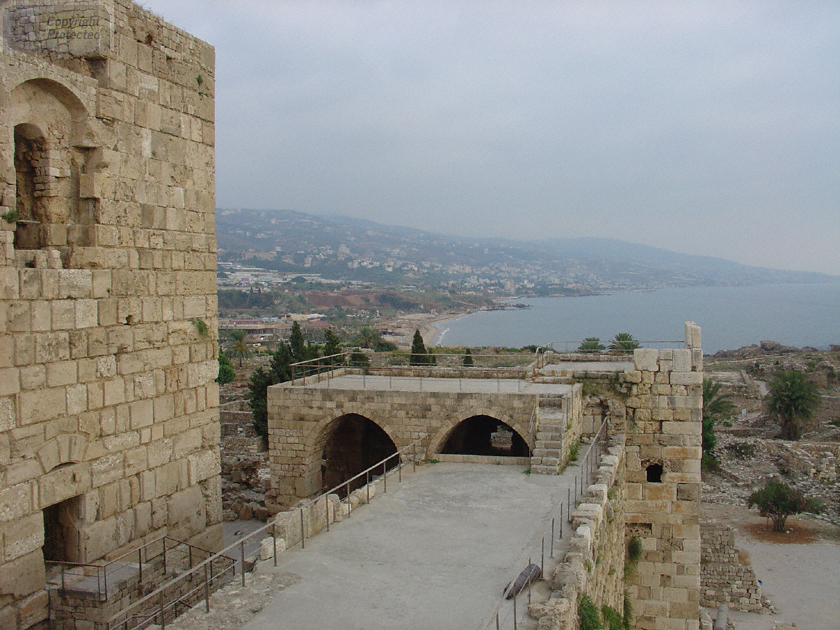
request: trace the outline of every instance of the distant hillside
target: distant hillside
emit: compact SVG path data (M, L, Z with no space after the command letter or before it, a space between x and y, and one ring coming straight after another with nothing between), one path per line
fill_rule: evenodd
M379 224L371 221L345 217L324 217L286 210L218 209L216 220L220 260L237 261L280 271L319 274L324 278L362 280L383 284L404 284L495 293L515 292L521 295L573 294L681 286L837 282L840 278L816 273L794 272L752 267L718 258L691 255L605 238L554 239L528 242L499 239L481 239L442 235L417 229Z

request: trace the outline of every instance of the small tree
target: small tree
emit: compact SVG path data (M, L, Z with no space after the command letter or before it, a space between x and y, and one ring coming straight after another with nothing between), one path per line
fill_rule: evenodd
M298 362L307 360L309 357L307 351L306 344L299 321L293 321L289 339L289 345L293 358L293 362Z
M464 357L463 361L463 365L470 367L474 365L474 362L470 348L467 348Z
M633 338L632 334L628 333L617 333L614 337L609 346L609 350L617 352L621 352L628 353L640 347L639 342Z
M323 351L325 357L329 357L341 353L341 344L338 335L329 328L325 333L325 343ZM332 365L340 362L342 360L338 357L334 357L329 359L325 359L325 363L328 365Z
M778 479L769 479L763 488L752 493L749 498L749 508L755 505L759 508L761 516L770 518L773 524L772 529L777 532L785 531L786 520L788 516L804 512L819 513L822 505L816 500L807 498L800 492Z
M233 330L230 336L232 341L230 351L232 358L239 358L239 367L242 368L242 360L251 356L252 354L252 350L246 340L247 335L246 331L240 330Z
M267 388L272 385L278 382L276 376L272 371L262 368L258 368L251 376L248 383L248 402L252 412L254 428L261 437L266 438L268 434L267 427Z
M819 388L815 383L809 381L805 373L797 370L783 370L776 374L769 387L769 393L765 400L769 417L778 419L781 425L781 439L800 440L803 422L809 420L820 401Z
M409 365L427 365L433 363L433 357L430 359L421 334L419 330L415 330L412 344Z
M584 339L578 347L577 352L586 353L597 353L602 351L606 348L600 341L600 339L595 337L589 337Z
M234 369L230 361L220 347L218 356L219 368L218 375L216 381L220 384L224 384L232 382L235 378L236 374Z
M721 384L704 378L703 385L702 443L703 459L716 463L712 454L716 444L715 425L720 421L728 420L732 415L735 408L728 395L720 394Z

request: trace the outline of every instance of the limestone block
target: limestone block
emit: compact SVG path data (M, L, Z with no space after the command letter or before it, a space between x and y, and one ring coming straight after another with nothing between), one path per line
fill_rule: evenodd
M674 385L681 385L685 386L702 385L703 377L703 372L672 372L670 381Z
M38 549L26 555L4 564L0 568L0 595L11 595L17 598L30 594L44 586L45 582L45 568L42 551Z
M199 486L191 486L191 487L174 494L167 500L168 524L170 535L179 540L187 540L192 536L204 529L206 522L205 502L204 501Z
M701 329L694 321L689 321L685 323L685 347L690 349L701 348Z
M641 371L657 372L659 368L658 363L659 353L657 349L641 348L634 350L634 362L636 370Z
M206 451L199 453L188 456L189 466L189 481L190 485L198 483L220 473L220 465L218 457L216 453L212 451Z
M277 538L275 544L275 539L272 537L262 538L259 554L260 560L265 561L273 558L275 554L275 546L277 554L283 553L286 548L286 544L284 538Z
M122 453L115 453L98 458L91 463L91 487L96 488L119 480L123 475L123 460L124 458Z
M673 349L673 368L674 372L690 372L692 365L692 351L689 349Z
M16 425L16 417L14 399L10 397L0 398L0 433L12 430Z
M41 548L44 542L44 528L43 517L40 511L26 517L13 522L0 525L0 538L3 544L3 557L6 562L17 559Z
M19 397L20 405L20 415L19 420L22 425L41 422L65 415L66 411L66 397L64 388L53 388L39 391L32 391L22 392Z

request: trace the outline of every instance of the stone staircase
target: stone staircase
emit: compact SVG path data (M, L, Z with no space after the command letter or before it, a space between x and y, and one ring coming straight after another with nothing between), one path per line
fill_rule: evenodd
M555 475L560 473L563 462L563 442L566 429L567 413L563 407L563 398L540 397L537 411L536 432L534 446L531 459L531 474L542 474Z

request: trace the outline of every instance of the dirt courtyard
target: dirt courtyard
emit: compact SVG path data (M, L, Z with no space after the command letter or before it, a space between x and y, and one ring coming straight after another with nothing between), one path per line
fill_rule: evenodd
M701 510L703 518L730 525L736 529L736 545L753 568L757 578L762 584L762 593L770 599L777 611L775 615L744 613L730 610L729 619L734 621L736 630L772 630L777 623L795 623L800 630L840 630L840 528L816 519L804 517L790 517L787 523L788 533L772 533L765 519L758 515L757 511L730 505L703 503ZM713 619L716 611L710 610Z

